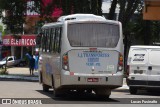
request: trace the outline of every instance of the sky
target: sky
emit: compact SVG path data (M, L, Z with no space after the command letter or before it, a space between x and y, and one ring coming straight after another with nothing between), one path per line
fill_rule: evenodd
M109 13L109 11L111 4L111 0L101 0L103 1L102 4L102 13ZM116 13L120 12L119 11L118 7L116 10Z

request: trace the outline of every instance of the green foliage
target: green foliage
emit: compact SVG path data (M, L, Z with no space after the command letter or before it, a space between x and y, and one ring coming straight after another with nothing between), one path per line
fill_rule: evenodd
M0 32L3 32L3 26L0 25Z
M78 13L87 13L99 15L102 15L102 11L101 8L102 4L102 0L72 0L74 1L68 0L62 0L62 5L63 15L66 15Z
M4 32L3 27L4 26L0 25L0 31L2 34L3 37L5 34L5 30Z
M132 21L133 17L134 14L135 16L135 13L139 15L141 18L142 14L143 2L142 0L112 0L112 2L108 18L112 20L114 19L115 9L117 8L117 4L119 4L120 7L118 19L122 24L123 28L123 32L126 36L127 35L132 32L130 31L133 30L132 25L134 26L134 24L137 24ZM138 21L137 18L136 20Z
M152 21L151 31L152 33L151 32L152 37L152 41L155 42L156 42L160 43L160 21Z
M2 36L6 35L6 32L4 30L2 33Z
M5 69L1 69L0 67L0 75L8 75L8 73Z
M130 20L133 15L138 8L139 6L139 8L143 6L140 4L143 4L143 1L141 0L118 0L119 2L120 7L119 18L118 20L122 22L123 28L125 28L127 24Z
M25 18L24 15L26 11L26 1L24 0L0 0L0 12L5 11L6 15L7 16L3 16L1 12L0 18L1 17L2 18L2 22L7 25L7 29L11 31L11 33L15 34L20 33L22 33L23 29L23 23L25 22Z

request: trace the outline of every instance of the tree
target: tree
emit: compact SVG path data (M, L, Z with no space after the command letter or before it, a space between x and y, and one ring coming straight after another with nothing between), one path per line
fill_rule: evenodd
M36 4L35 7L39 10L38 13L40 14L40 18L43 19L40 21L44 22L42 21L52 22L54 20L52 15L54 11L55 8L59 8L57 7L60 6L60 0L51 0L51 1L46 3L45 0L38 0L38 2L35 0L34 0Z
M160 25L160 21L152 21L151 32L152 32L151 36L152 34L152 40L153 42L157 42L160 43L160 29L159 31Z
M11 31L11 33L15 34L20 33L24 32L23 31L23 23L25 22L25 18L24 15L26 11L26 1L24 0L0 0L0 13L1 11L0 17L2 18L2 22L7 25L7 29ZM2 13L4 10L6 14L6 16L3 16Z
M141 44L148 45L153 45L154 42L156 42L160 43L160 30L159 32L160 25L160 21L153 21L143 20L143 16L142 12L140 13L139 14L134 21L135 22L130 22L133 23L131 30L132 33L133 31L134 37L135 38L137 38L140 42L141 40Z
M63 14L66 15L78 13L87 13L98 15L102 15L102 11L101 8L102 4L102 0L71 0L73 1L69 0L62 0L62 6Z
M119 0L120 7L119 18L118 20L121 21L121 22L123 26L123 28L125 28L127 24L130 20L132 16L135 12L138 7L140 5L141 7L142 5L139 4L142 4L144 2L141 0Z
M120 7L118 19L122 24L124 29L125 29L128 23L135 12L138 8L142 8L143 1L141 0L112 0L112 2L108 18L109 19L113 20L114 19L115 11L116 7L117 9L117 5L118 3Z
M108 17L108 19L113 20L115 15L115 11L117 6L118 0L113 0L111 6Z
M23 31L23 24L25 23L26 13L27 10L30 9L30 11L35 11L39 13L40 14L41 22L45 23L43 22L45 21L50 22L54 21L52 14L53 14L55 8L62 8L63 12L63 15L67 15L77 13L87 13L99 15L102 15L101 4L102 6L102 0L50 0L49 4L48 2L47 4L45 0L31 0L34 1L35 6L29 7L28 9L27 5L27 1L29 0L0 0L0 18L2 18L3 22L3 23L7 25L7 30L11 31L9 32L15 34L22 33ZM5 17L1 14L4 10L7 15Z
M113 20L115 12L115 10L118 3L120 7L118 19L122 24L124 37L124 63L126 66L127 57L127 53L129 52L127 52L129 48L129 42L130 38L128 37L134 32L129 31L132 30L128 27L132 27L130 25L131 16L132 17L136 10L141 9L142 9L143 3L143 1L141 0L112 0L112 2L108 18L112 20Z

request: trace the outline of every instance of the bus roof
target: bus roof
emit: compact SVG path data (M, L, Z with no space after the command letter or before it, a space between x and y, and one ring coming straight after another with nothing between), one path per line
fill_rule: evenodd
M119 22L117 21L112 20L108 20L101 16L90 14L71 14L73 15L62 16L59 18L58 18L57 22L49 23L46 24L41 28L48 27L56 25L61 25L65 22L68 21L72 22L83 21L101 21L111 23L119 24Z
M95 20L99 21L97 20L102 21L106 21L106 19L104 17L91 14L71 14L73 15L61 16L60 19L59 17L57 21L61 22L71 20L83 20L81 21L86 20Z
M131 48L145 48L143 49L150 48L148 49L155 48L160 48L160 46L153 46L141 45L134 45L136 46L131 46Z
M55 22L51 23L48 23L43 25L42 28L48 27L56 25L62 25L62 22Z

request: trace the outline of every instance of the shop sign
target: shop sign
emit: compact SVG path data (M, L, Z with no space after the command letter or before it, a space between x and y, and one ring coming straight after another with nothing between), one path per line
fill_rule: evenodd
M35 46L36 44L36 36L34 35L24 35L22 36L17 37L11 36L4 36L3 39L3 45L6 46Z

